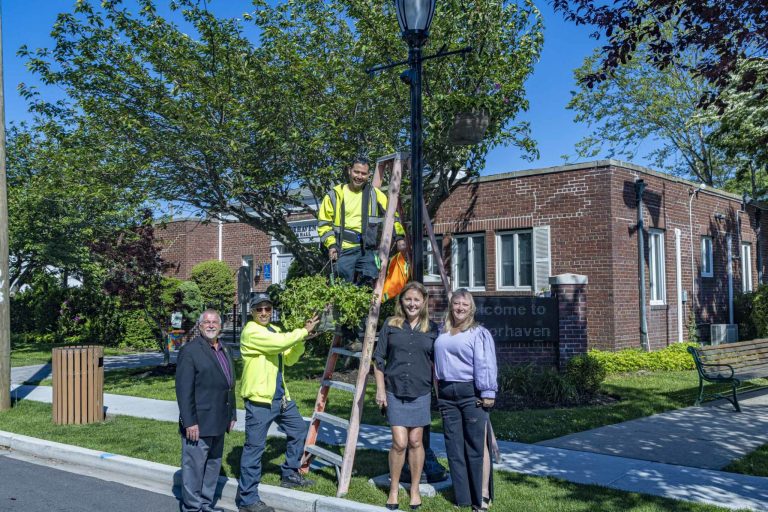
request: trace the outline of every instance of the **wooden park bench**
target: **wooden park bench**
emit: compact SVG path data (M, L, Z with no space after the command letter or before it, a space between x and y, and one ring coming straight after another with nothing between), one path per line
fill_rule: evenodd
M768 378L768 338L703 347L689 347L688 350L693 357L699 377L699 389L695 405L700 405L705 398L724 398L730 401L737 412L741 411L737 397L737 392L742 384L747 381L759 378ZM723 394L719 393L704 394L704 381L711 383L723 383L731 385L731 391Z

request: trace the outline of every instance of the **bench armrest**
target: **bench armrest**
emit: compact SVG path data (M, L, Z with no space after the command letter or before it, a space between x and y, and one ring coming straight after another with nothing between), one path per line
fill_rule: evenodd
M705 377L712 378L721 378L730 379L734 377L734 370L732 366L727 364L708 364L700 363L700 371ZM723 375L719 369L727 369L730 373L730 375ZM711 374L709 369L718 369L713 371L717 374L713 375Z

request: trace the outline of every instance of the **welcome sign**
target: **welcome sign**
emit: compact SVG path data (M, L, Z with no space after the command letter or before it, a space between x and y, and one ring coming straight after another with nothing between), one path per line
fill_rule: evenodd
M474 296L477 309L475 319L489 330L497 343L533 341L546 342L557 342L559 338L558 326L559 324L557 302L555 298L550 297Z

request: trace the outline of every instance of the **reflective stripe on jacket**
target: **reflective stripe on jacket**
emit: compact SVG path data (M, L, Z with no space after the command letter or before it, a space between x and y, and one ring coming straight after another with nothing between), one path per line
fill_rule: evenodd
M329 192L324 197L318 212L318 234L323 245L327 248L337 245L342 249L358 247L363 241L365 248L374 248L378 245L384 221L384 215L388 202L387 196L376 187L366 186L362 192L353 193L345 183L336 186ZM345 199L350 194L362 194L366 189L369 190L367 223L364 230L362 225L364 215L344 215ZM394 233L396 239L403 238L405 231L396 211L395 216ZM359 201L362 209L363 201Z
M276 332L270 332L267 327L250 320L243 329L240 340L240 350L244 365L241 383L241 396L249 401L271 404L275 393L278 368L278 355L283 353L283 366L291 366L296 363L305 350L304 340L308 334L307 329L301 328L285 333L281 332L278 326L270 325ZM290 400L290 395L285 382L285 373L283 373L283 383L286 399Z

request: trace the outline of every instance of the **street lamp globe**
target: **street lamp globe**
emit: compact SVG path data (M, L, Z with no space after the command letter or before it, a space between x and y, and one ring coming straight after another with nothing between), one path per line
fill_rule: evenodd
M429 30L435 10L436 0L395 0L397 16L403 39L407 41L410 45L420 46L427 39Z

